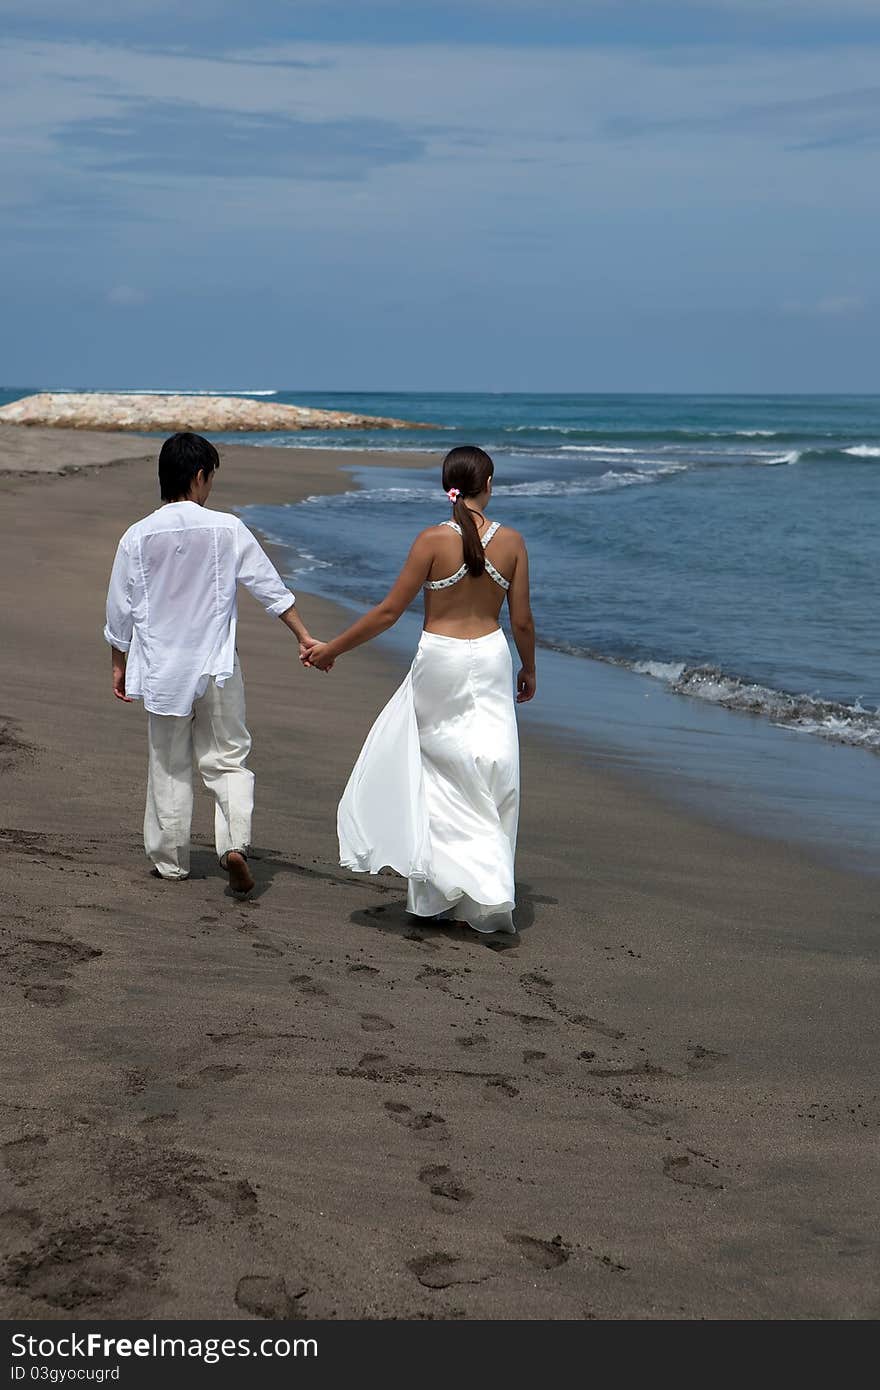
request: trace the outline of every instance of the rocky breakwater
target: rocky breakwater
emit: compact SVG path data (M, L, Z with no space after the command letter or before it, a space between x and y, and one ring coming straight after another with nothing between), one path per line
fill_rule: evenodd
M208 433L359 429L414 429L430 427L422 422L303 407L230 396L149 395L118 393L77 393L45 392L24 397L0 408L0 424L98 430L154 432L186 430Z

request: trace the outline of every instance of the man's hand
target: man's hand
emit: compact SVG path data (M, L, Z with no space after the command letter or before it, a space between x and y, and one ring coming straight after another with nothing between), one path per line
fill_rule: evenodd
M304 665L309 665L308 661L309 653L313 647L320 644L319 640L306 633L299 640L299 658Z
M536 675L534 671L527 671L522 667L517 675L516 688L517 686L516 703L524 703L530 701L536 693Z
M112 667L112 683L114 697L123 702L128 703L133 702L132 698L127 696L125 689L126 665L126 654L113 647L111 651Z
M335 662L335 658L332 654L329 643L315 642L310 649L307 656L303 658L304 664L324 672L331 670Z

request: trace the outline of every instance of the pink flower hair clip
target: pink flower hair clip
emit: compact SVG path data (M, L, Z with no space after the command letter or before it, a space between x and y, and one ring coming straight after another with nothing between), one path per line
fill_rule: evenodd
M448 490L447 495L450 503L454 506L461 494L460 489L456 487L453 487Z

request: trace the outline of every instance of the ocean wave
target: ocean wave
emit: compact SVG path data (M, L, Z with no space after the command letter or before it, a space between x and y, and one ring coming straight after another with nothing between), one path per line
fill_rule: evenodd
M705 701L731 710L766 718L776 727L823 738L828 741L862 748L880 754L880 709L869 709L857 702L851 705L806 694L794 694L762 685L727 673L714 666L691 666L682 661L625 658L587 647L552 642L544 645L568 655L600 661L659 681L674 693Z
M198 397L266 397L278 395L278 390L259 389L261 390L190 388L166 388L162 389L125 388L111 391L113 395L175 396ZM70 388L60 388L55 394L76 393Z
M679 473L689 471L686 463L666 463L647 467L639 471L610 469L597 476L564 480L542 479L519 483L496 485L493 490L495 495L528 496L536 497L569 496L588 494L628 487L658 483Z
M633 455L638 451L631 447L591 445L560 445L560 452L570 452L584 454L615 455Z
M664 680L671 683L679 679L686 669L685 662L668 662L649 660L632 662L632 669L641 674L647 675L659 680Z
M311 572L317 569L327 569L333 567L332 562L326 561L320 559L310 552L297 548L298 563L293 567L293 574L301 574Z
M486 425L488 429L502 437L513 434L554 434L571 441L581 441L603 447L635 443L668 444L686 446L704 443L713 446L726 440L732 444L745 439L773 439L782 444L803 444L806 439L819 440L841 438L832 433L805 429L787 429L741 428L729 427L714 429L707 426L669 426L656 428L640 427L636 422L630 427L613 427L603 428L586 425L550 425L549 424Z
M798 463L803 456L801 451L796 450L792 450L782 454L758 459L756 455L756 461L763 462L766 466L791 465Z
M677 474L688 470L688 465L681 463L666 463L639 471L610 469L599 475L573 479L535 479L518 483L498 483L492 491L495 496L539 498L565 497L600 493L620 488L658 483ZM439 489L420 487L375 488L363 487L338 494L313 494L304 499L304 504L326 507L367 505L387 503L397 505L413 503L423 505L442 496Z
M361 488L336 494L324 493L310 495L303 499L302 505L329 507L359 505L366 503L391 503L398 505L402 503L417 502L423 504L433 496L443 496L442 492L438 489L436 495L433 489L397 487L375 489Z
M651 661L633 661L631 669L664 682L676 693L696 698L730 709L767 717L775 726L880 753L880 710L870 710L857 703L850 705L804 694L791 694L742 679L710 666L689 667L684 663Z
M880 447L872 445L868 445L860 444L860 445L844 448L842 452L848 455L863 458L880 458Z

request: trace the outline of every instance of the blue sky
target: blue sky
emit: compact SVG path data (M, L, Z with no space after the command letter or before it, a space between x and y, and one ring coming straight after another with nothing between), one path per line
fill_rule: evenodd
M880 6L873 0L470 0L466 3L216 0L0 0L0 253L3 270L0 382L22 385L280 387L303 389L868 391L878 389L877 149L880 144Z

